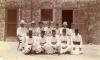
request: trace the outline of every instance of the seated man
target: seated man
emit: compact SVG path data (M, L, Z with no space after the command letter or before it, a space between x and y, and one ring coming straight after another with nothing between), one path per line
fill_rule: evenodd
M19 48L18 46L19 50L23 51L22 50L24 49L25 41L25 37L27 34L28 30L25 26L26 24L24 20L23 19L20 23L20 25L17 29L17 36L19 40L20 44Z
M45 31L41 31L41 34L36 40L35 52L38 53L46 53L47 47L47 39L45 35Z
M66 29L63 29L62 31L62 35L60 37L60 54L64 54L68 52L69 52L71 47L69 43L70 43L70 39L69 38L66 34Z
M24 48L23 53L27 54L31 54L30 53L32 50L32 46L34 43L34 37L32 35L32 30L30 28L28 33L27 33L25 45L25 50Z
M72 48L71 54L81 54L82 52L82 44L83 46L82 38L78 31L78 29L75 29L75 33L74 38L72 42L73 43Z
M59 53L59 37L60 36L56 35L56 31L54 30L52 30L52 35L49 39L48 41L51 42L49 44L51 47L52 54L55 53Z

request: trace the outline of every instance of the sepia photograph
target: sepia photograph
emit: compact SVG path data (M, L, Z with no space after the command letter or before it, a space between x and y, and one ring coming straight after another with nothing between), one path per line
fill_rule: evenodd
M0 0L0 60L100 60L100 0Z

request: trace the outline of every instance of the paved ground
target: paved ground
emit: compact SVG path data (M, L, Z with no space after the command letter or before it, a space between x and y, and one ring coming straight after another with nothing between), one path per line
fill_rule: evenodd
M17 48L17 43L15 42L0 42L0 57L4 58L2 59L5 60L100 60L100 45L85 45L83 46L84 50L84 54L82 55L59 55L61 56L55 55L25 55L18 51Z

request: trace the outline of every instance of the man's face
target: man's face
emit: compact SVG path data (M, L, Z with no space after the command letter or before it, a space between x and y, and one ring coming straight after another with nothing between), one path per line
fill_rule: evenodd
M31 26L34 27L37 25L34 23L32 23Z
M66 26L68 25L63 25L64 28L68 27Z
M40 22L39 27L43 27L43 24L41 23Z
M56 28L59 28L59 25L57 23Z
M75 30L75 34L77 35L78 33L79 32Z
M52 36L55 36L56 34L56 32L54 31L52 31Z
M66 31L63 31L63 35L65 36L66 35Z
M24 27L26 25L24 24L20 24L21 27Z
M41 32L41 37L43 38L45 34L44 32Z

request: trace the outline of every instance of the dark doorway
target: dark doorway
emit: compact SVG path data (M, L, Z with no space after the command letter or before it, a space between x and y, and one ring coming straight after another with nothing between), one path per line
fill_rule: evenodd
M16 35L17 23L17 9L7 9L7 17L6 26L6 30L7 32L6 33L7 37L15 37Z
M67 21L68 25L68 28L71 28L71 24L73 23L73 10L62 10L62 23L65 21Z

